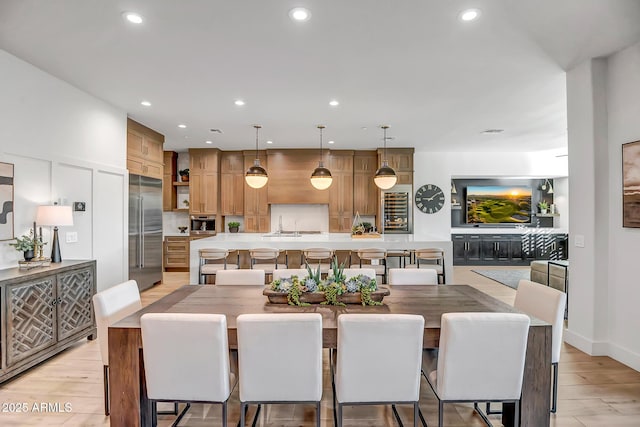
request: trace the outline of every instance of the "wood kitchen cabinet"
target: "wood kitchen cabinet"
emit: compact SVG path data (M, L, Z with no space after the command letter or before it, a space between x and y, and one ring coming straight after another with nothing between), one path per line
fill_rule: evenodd
M190 251L189 236L167 236L164 240L163 251L164 265L165 271L189 271L189 257Z
M189 149L190 161L189 196L190 203L189 208L189 212L194 215L214 215L218 213L219 200L220 196L219 187L219 149Z
M141 175L159 179L163 179L164 169L163 165L164 161L163 154L163 150L164 136L143 125L128 118L127 125L127 168L131 174Z
M244 193L244 232L261 232L265 233L270 231L270 219L268 195L268 184L259 189L254 189L243 183ZM247 151L243 153L244 159L244 164L243 171L247 169L254 164L255 156L255 151ZM258 155L262 166L269 172L267 165L267 157L266 152L260 151Z
M357 211L360 215L375 216L378 208L378 190L373 180L378 166L378 159L376 151L356 151L354 155L353 188L353 209L354 215Z
M162 187L163 197L163 211L171 211L177 208L177 190L174 184L177 180L177 160L178 154L173 151L164 151L164 166Z
M220 210L221 215L243 215L244 211L244 191L245 187L244 174L244 157L242 152L236 151L231 152L221 152L220 183Z
M353 201L354 197L353 178L353 165L354 151L348 150L340 151L331 151L329 165L333 178L332 184L329 188L329 232L351 232L353 217Z

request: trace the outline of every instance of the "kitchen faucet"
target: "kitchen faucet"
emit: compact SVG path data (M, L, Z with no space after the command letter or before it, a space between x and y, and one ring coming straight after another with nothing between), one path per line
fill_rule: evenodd
M279 220L278 233L282 233L283 232L282 219L282 215L279 215Z

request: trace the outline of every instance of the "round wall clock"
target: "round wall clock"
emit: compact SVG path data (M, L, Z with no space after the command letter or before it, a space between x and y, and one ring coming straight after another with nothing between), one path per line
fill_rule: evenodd
M442 190L438 186L431 184L427 184L422 186L416 191L414 200L417 208L424 213L432 214L437 212L444 206L445 196Z

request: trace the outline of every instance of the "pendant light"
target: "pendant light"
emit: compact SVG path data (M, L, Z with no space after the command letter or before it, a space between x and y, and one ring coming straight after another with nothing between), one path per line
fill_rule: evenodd
M383 129L384 135L383 139L384 141L384 155L382 165L376 172L374 178L374 182L377 187L383 190L389 189L393 187L397 181L397 176L395 172L392 168L388 166L386 144L387 139L386 132L389 127L390 126L384 125L380 127Z
M268 180L268 176L266 170L260 165L260 161L258 155L258 133L261 126L259 125L252 126L256 129L256 157L253 165L246 171L245 176L245 180L248 185L252 188L258 189L264 187Z
M324 190L330 187L332 183L332 178L331 173L329 169L325 168L322 160L323 159L322 140L322 132L325 127L324 125L318 125L317 128L320 129L320 159L318 167L314 170L311 176L310 180L313 187L319 190Z

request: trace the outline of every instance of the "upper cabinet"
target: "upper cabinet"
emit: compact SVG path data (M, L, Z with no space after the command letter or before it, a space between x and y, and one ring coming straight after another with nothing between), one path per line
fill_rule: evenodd
M270 204L328 204L331 187L327 190L319 190L313 187L310 181L311 174L318 165L320 158L320 150L287 149L268 150L268 169L269 179L267 184L268 190L268 199ZM330 158L325 149L324 154L324 163L327 167Z
M244 209L244 157L242 152L238 151L230 151L226 152L221 152L220 183L220 215L243 215Z
M163 179L164 170L163 165L163 150L164 136L151 129L128 118L127 125L127 168L131 174L141 175L159 179Z
M190 214L199 215L214 215L218 213L219 199L219 155L220 153L218 149L189 149L190 161L189 208Z
M244 228L245 232L270 232L270 220L268 194L268 184L259 189L252 188L243 183L244 193ZM255 151L246 151L243 153L244 161L243 171L247 169L254 164L255 156ZM271 179L271 174L268 167L266 152L260 151L259 156L261 164L267 171L269 175L269 182Z
M351 232L353 213L353 198L354 194L353 181L353 167L354 151L347 150L333 151L330 152L329 168L332 174L333 180L332 184L327 191L329 191L329 232Z
M372 216L376 215L378 204L378 191L373 179L378 166L378 157L376 151L356 151L353 160L354 165L353 170L353 212L361 215Z
M397 184L413 184L413 162L414 148L387 148L387 158L389 166L394 169L398 177ZM384 157L384 149L378 149L378 153L380 161L380 165Z

